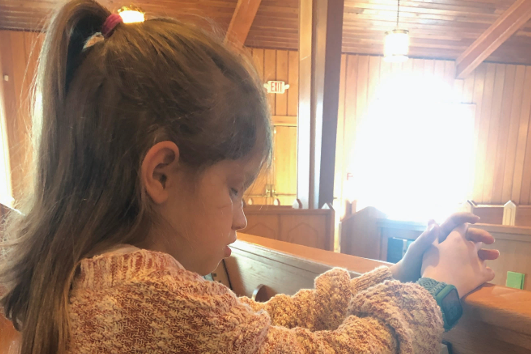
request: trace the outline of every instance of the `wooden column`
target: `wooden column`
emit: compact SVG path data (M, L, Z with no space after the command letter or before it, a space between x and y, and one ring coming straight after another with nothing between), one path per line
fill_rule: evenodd
M333 191L339 86L344 0L299 0L299 83L298 138L298 161L297 194L302 203L304 208L320 208L326 203L333 203Z

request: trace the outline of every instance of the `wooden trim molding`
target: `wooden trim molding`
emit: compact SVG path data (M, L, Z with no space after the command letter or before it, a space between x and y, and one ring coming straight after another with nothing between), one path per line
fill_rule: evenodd
M285 126L297 126L297 116L272 116L271 118L273 125L278 126L276 125Z

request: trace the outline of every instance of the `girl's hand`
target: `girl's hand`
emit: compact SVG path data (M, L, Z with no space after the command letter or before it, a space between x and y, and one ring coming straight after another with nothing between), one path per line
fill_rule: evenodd
M484 240L494 240L488 232L478 229L470 229L466 224L458 227L452 231L442 243L435 239L432 246L425 252L422 267L422 276L453 285L457 288L459 296L462 297L469 293L484 283L492 280L495 275L491 268L486 266L485 260L493 260L499 257L499 250L491 250L481 249Z
M443 242L454 228L467 223L475 223L480 219L475 214L461 212L453 214L444 222L440 226L432 220L428 223L428 227L409 247L402 260L390 267L392 273L394 278L403 282L415 282L421 277L421 270L424 253L430 248L435 240L438 239L438 242ZM468 230L474 233L477 240L484 243L489 244L493 243L494 239L489 233L485 232L475 233L473 228ZM483 256L483 249L480 253L480 257ZM489 253L487 256L491 256Z

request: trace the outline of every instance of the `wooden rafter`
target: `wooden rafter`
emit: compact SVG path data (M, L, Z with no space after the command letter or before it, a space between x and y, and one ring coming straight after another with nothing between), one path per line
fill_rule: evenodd
M518 0L508 9L468 48L456 60L458 78L464 78L469 74L490 55L503 43L524 25L531 17L531 0Z
M244 44L259 7L262 0L238 0L235 10L227 31L225 39L225 43L230 43L234 46L240 47Z

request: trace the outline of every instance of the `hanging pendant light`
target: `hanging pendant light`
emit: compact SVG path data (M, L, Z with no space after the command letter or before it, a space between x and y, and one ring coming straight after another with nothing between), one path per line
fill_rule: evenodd
M408 57L409 45L409 31L407 30L400 29L399 24L400 4L400 0L398 0L397 19L396 28L391 31L387 31L386 34L384 46L384 60L390 62L402 62L407 61Z

